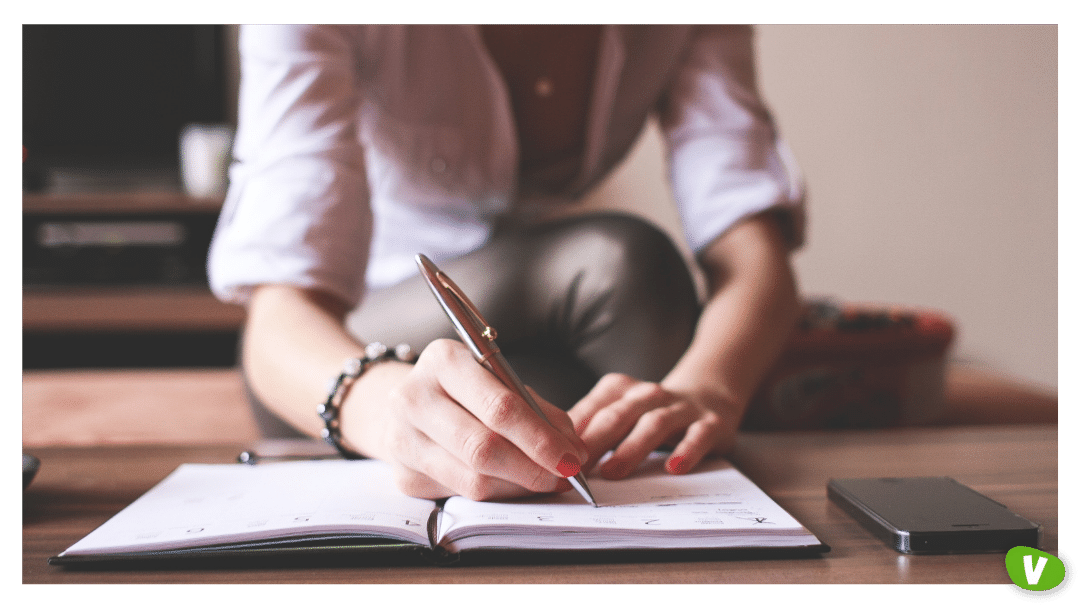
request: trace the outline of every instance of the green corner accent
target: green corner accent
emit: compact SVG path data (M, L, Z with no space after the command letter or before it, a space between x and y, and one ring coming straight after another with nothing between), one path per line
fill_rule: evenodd
M1065 567L1061 559L1048 553L1027 546L1018 546L1009 550L1005 557L1006 569L1011 579L1015 584L1023 589L1033 591L1044 591L1052 589L1060 584L1065 579Z

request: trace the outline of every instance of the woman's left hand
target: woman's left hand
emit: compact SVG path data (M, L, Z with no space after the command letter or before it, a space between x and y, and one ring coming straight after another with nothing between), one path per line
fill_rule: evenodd
M589 448L590 460L581 470L588 471L610 450L615 450L599 471L607 479L621 479L630 474L653 451L662 447L673 447L672 452L664 466L667 472L676 474L688 472L710 453L722 453L730 450L733 445L740 417L737 408L727 407L721 399L704 395L689 395L668 390L662 384L642 381L627 375L614 373L603 376L593 389L568 412L580 437Z
M590 459L581 470L588 471L611 449L615 452L602 466L600 473L611 480L628 476L652 451L663 446L674 449L664 467L671 473L687 473L710 453L723 454L731 450L748 401L785 346L800 310L787 242L776 215L765 212L742 221L712 242L698 257L706 276L707 294L691 346L659 384L620 374L607 374L568 412L578 435L589 449Z

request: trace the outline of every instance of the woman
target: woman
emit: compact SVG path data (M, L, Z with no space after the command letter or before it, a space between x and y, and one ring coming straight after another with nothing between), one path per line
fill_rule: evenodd
M362 356L367 341L407 342L421 353L415 363L382 356L338 391L334 438L343 450L391 463L402 492L428 498L459 494L479 500L569 489L566 479L612 452L599 471L608 478L623 478L657 447L673 448L666 467L673 474L689 471L707 454L729 450L747 402L793 326L798 304L788 253L802 241L802 192L754 83L751 31L747 27L505 26L298 26L244 28L241 35L242 76L239 127L229 193L211 250L210 283L219 297L249 307L241 361L264 429L318 435L325 426L314 405L327 399L326 379L339 376L344 361ZM566 210L625 156L650 113L655 113L668 144L671 181L688 240L707 282L701 304L680 254L658 230L630 216L566 217ZM498 331L500 347L547 411L548 425L472 358L417 275L413 258L419 252L430 256L459 284Z

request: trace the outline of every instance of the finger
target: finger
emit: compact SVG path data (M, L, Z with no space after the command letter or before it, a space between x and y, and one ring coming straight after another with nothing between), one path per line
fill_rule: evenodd
M483 424L473 416L448 398L444 398L436 406L424 409L423 415L412 421L430 440L444 448L472 472L505 480L535 492L550 492L555 490L559 477L533 461L516 446L498 433Z
M567 413L573 423L577 434L588 448L589 455L582 469L589 472L614 444L602 440L610 433L602 433L597 430L612 423L601 420L599 424L593 425L595 415L619 400L627 389L636 384L638 380L623 374L611 373L603 376L584 397L575 404Z
M475 481L469 475L483 475L499 478L533 491L548 492L556 489L557 477L530 459L519 449L494 430L489 429L438 387L432 388L428 383L419 383L414 387L401 389L402 403L399 407L405 414L405 420L394 436L394 456L408 464L410 468L433 477L439 482L456 490L460 494L472 496L466 488ZM451 468L445 457L452 457L458 465ZM472 494L483 494L479 489Z
M625 391L620 398L597 412L592 418L582 438L597 458L622 443L638 424L639 420L649 411L668 406L675 398L656 384L636 381L634 385Z
M443 353L454 365L437 368L438 380L448 395L486 426L514 444L530 459L554 474L566 477L576 474L581 466L577 446L531 408L524 399L502 384L494 375L477 363L463 346L457 343L457 347L439 346L447 351Z
M396 481L400 490L407 495L423 498L434 499L455 495L460 495L475 500L487 500L522 496L530 494L534 491L513 482L477 472L425 435L415 431L410 433L407 442L397 441L396 452L399 459L395 472ZM556 482L540 490L545 492L558 491L563 487ZM554 476L541 469L542 474L554 480Z
M683 401L673 405L651 410L642 415L633 429L613 452L611 458L602 466L601 473L607 479L622 479L636 469L647 456L666 441L671 436L682 432L695 422L698 412Z
M537 404L541 409L550 424L571 441L575 447L580 461L584 462L589 459L590 452L587 446L575 430L573 422L568 413L540 397L532 388L527 388Z
M665 464L665 469L671 474L682 474L690 472L703 458L715 449L723 447L725 435L734 433L727 433L721 417L710 411L708 415L696 421L688 427L684 436L675 448Z
M638 381L627 375L615 373L610 373L604 375L583 398L578 401L568 412L574 423L574 428L578 435L583 435L590 425L595 414L612 403L620 399L623 393Z

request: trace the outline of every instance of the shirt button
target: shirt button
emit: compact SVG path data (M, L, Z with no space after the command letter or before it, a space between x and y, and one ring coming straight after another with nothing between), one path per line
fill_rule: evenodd
M433 171L437 173L443 173L447 168L447 163L441 158L435 158L431 161L430 166Z

